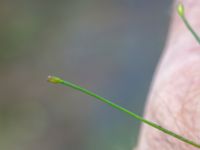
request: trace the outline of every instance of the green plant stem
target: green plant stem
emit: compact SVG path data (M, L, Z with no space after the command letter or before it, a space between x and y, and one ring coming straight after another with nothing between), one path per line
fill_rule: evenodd
M185 16L185 10L184 6L180 1L177 6L177 12L178 14L181 18L187 28L192 34L198 43L200 44L200 37L198 35L193 29L190 24L187 20Z
M183 21L185 25L192 34L198 43L200 44L200 37L198 35L193 29L187 20L184 14L182 17L181 15L181 18Z
M200 148L200 144L198 144L186 138L171 131L160 126L155 123L145 119L138 115L116 104L107 99L100 96L82 87L77 85L70 82L65 81L57 77L49 76L47 81L58 84L62 84L62 85L70 87L76 90L81 91L81 92L93 97L109 105L114 108L123 112L141 121L146 124L150 125L150 126L159 130L165 133L182 141L195 147Z

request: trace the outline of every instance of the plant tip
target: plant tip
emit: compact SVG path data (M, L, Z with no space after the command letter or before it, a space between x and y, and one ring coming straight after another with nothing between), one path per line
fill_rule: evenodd
M177 6L177 10L178 14L182 17L184 16L184 6L180 1Z
M49 75L47 79L47 81L55 84L61 83L63 81L61 79L55 76L53 76Z

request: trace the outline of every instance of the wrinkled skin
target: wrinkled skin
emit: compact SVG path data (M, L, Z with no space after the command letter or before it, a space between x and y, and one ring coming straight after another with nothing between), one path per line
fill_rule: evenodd
M146 106L145 113L144 117L166 128L184 136L200 144L200 46L195 40L191 33L187 30L185 26L175 11L173 12L172 17L172 22L170 27L169 34L165 49L160 62L157 69L151 89ZM197 150L199 149L184 143L149 126L142 124L140 135L138 140L138 144L135 150ZM200 0L182 0L185 7L186 16L192 26L199 35L200 33ZM175 9L175 4L174 6L174 11ZM174 3L177 4L177 1Z

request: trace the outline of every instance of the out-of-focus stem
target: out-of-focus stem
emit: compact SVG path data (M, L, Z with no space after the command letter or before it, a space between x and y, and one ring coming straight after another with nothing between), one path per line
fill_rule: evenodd
M187 28L192 34L199 44L200 44L200 37L198 35L191 26L189 22L188 22L186 17L185 16L185 12L184 5L181 3L179 3L177 7L177 11L182 20Z

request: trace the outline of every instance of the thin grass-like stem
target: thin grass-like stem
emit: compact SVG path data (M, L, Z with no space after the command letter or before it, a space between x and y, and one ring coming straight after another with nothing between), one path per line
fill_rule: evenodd
M67 81L65 81L57 77L53 76L49 76L48 79L49 82L57 84L61 84L63 85L79 91L95 98L118 110L127 114L130 116L135 118L146 124L163 132L179 140L184 142L185 143L189 144L197 148L200 148L200 144L197 143L186 138L171 131L160 126L155 123L148 120L136 114L121 106L114 103L109 100L98 95L93 92L90 91L80 86Z
M200 37L199 36L194 30L190 24L185 16L185 14L184 5L181 3L180 2L177 6L177 11L180 17L187 28L191 33L198 43L200 44Z

